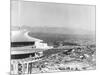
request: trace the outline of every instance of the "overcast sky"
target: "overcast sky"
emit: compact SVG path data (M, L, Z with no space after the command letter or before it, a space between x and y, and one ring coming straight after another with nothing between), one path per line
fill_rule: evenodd
M63 4L57 3L59 4L55 3L49 3L35 2L31 2L25 1L27 2L23 1L19 2L15 0L11 2L11 25L14 26L19 26L23 25L35 27L46 27L44 26L49 27L62 27L76 29L82 29L92 31L96 30L95 29L95 6L81 5Z

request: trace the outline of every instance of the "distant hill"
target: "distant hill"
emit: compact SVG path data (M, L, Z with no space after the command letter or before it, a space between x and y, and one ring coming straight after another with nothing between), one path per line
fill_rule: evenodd
M31 31L34 32L48 33L52 33L61 34L69 34L82 35L94 35L96 33L92 31L89 31L81 29L74 29L70 28L58 27L34 27L24 26L25 25L21 26L21 29L26 29Z
M95 36L93 32L92 34L92 32L79 29L74 29L59 27L31 27L23 25L24 26L18 27L16 28L23 29L27 29L29 32L30 30L29 35L29 36L44 40L46 42L61 41L73 39L85 39L86 40L95 39Z

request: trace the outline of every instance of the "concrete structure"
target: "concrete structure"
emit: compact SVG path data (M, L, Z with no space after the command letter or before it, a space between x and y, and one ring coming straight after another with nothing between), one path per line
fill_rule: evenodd
M15 31L11 31L11 42L16 43L23 42L24 45L26 41L27 42L34 42L34 44L33 45L21 46L22 47L19 46L15 47L11 47L11 53L13 53L13 55L15 51L17 53L14 54L18 53L22 52L20 53L22 53L23 50L23 53L26 53L30 51L32 51L36 50L34 51L38 50L38 51L42 49L43 50L49 49L54 47L51 47L46 44L48 43L41 43L44 41L36 38L31 37L28 35L29 31L25 30L17 30ZM25 51L24 52L24 50L25 50Z
M48 47L47 43L41 43L44 41L36 38L31 37L28 35L29 31L25 30L17 30L15 31L11 31L11 74L19 74L17 75L25 73L30 73L31 71L31 65L32 67L31 63L35 61L42 60L40 59L43 55L43 51L49 49L54 48L49 46Z

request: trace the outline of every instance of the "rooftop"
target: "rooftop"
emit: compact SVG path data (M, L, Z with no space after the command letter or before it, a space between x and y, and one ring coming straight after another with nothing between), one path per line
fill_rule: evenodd
M31 37L28 35L29 31L25 30L14 30L16 31L11 31L11 42L18 42L31 41L36 41L41 42L44 41L36 38Z

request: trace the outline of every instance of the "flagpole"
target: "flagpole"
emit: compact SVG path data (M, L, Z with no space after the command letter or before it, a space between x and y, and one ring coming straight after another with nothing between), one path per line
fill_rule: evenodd
M21 0L18 0L18 25L20 29L21 27Z

